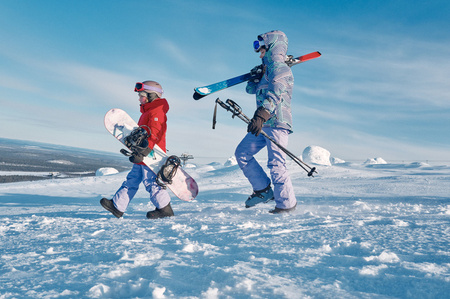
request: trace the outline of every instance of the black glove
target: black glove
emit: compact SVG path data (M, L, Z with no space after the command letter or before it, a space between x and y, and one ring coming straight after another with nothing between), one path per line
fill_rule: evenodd
M141 155L137 153L133 152L129 158L129 161L132 163L138 164L142 162L143 162L144 156Z
M270 118L270 113L263 107L259 107L255 112L253 117L248 125L247 132L249 132L257 136L259 135L262 129L263 124Z
M143 162L144 157L148 156L152 149L148 148L147 148L142 151L134 151L132 152L130 157L129 158L130 162L138 164L142 162Z
M132 151L131 155L129 158L130 162L138 164L142 162L144 158L144 157L148 156L152 149L148 147L149 143L148 144L148 140L143 140L139 146L133 146L130 148Z
M250 75L253 77L249 80L255 83L258 83L262 77L264 73L264 67L262 64L253 68L250 72Z

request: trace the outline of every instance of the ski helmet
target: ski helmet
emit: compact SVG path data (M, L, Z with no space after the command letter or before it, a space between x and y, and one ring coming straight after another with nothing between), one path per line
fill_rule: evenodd
M154 81L147 80L147 81L140 82L136 83L135 87L135 91L138 92L144 91L148 93L149 94L154 93L159 97L161 97L163 93L163 90L161 86L158 82Z

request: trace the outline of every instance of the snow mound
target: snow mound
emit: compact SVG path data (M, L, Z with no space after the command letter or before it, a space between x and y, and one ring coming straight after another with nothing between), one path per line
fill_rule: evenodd
M331 157L330 160L331 164L340 164L345 163L347 162L339 158L333 157Z
M413 162L408 165L411 167L430 167L430 164L423 162Z
M95 175L98 176L104 176L111 175L119 173L119 171L117 169L108 167L104 167L106 168L101 168L97 170Z
M331 166L330 157L330 152L327 150L321 147L317 146L309 146L304 149L304 150L302 155L303 159L306 163L312 163L320 165Z
M235 157L236 156L233 156L229 158L228 159L224 164L224 166L232 166L237 165L237 161Z
M155 298L166 298L164 294L164 293L166 290L166 288L164 287L161 288L157 287L153 290L152 294L154 299Z
M379 157L377 158L372 158L368 159L363 163L366 164L387 164L387 163L383 158Z

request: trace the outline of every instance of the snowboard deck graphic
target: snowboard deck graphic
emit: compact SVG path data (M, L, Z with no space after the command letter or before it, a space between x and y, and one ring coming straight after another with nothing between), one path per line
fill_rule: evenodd
M104 123L107 130L119 141L125 146L124 142L124 138L130 134L139 125L123 110L115 108L107 112L104 118ZM179 166L175 175L172 179L172 183L166 185L179 199L187 201L193 200L198 195L198 186L195 180ZM143 162L157 175L162 166L165 164L166 160L169 156L157 145L155 145L152 152L148 156L144 158Z

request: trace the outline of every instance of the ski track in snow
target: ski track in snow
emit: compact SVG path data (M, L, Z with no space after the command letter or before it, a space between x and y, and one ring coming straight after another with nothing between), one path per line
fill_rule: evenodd
M151 221L144 218L146 212L154 208L148 201L146 192L141 188L122 219L117 219L99 205L101 196L111 197L125 178L126 172L109 176L27 182L0 185L0 298L137 298L440 298L448 296L450 289L449 225L450 213L450 166L431 166L413 163L406 164L318 166L319 176L310 179L295 164L289 164L298 203L297 211L288 215L272 215L267 212L275 205L269 202L246 210L243 202L252 190L237 166L205 166L187 170L199 182L200 194L194 202L184 202L172 197L176 217Z

